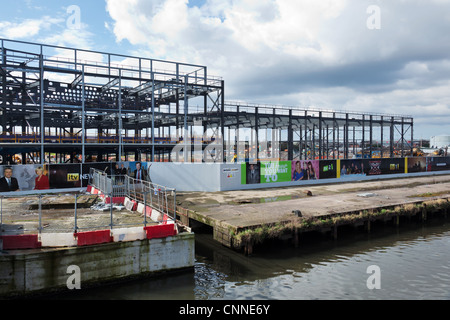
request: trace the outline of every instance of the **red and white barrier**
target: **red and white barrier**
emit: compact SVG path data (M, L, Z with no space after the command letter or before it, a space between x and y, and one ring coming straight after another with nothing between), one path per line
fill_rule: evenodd
M87 246L92 245L112 242L113 240L110 230L99 230L101 231L96 231L80 232L75 234L75 235L77 239L77 246Z
M131 198L125 197L124 201L124 205L127 210L132 211L136 211L137 209L138 203L134 200L129 199Z
M177 229L176 229L174 224L163 224L159 225L144 227L147 237L147 239L166 238L166 237L173 236L177 234Z
M42 247L73 247L77 246L77 239L74 233L42 233L40 237L42 245Z
M2 241L2 250L6 250L27 249L33 249L40 248L43 246L42 245L38 238L38 235L7 235L5 236L0 236L0 238Z
M125 200L125 197L114 197L112 198L113 204L124 204ZM106 204L109 204L111 201L111 197L104 197L104 200Z
M133 241L142 240L146 239L146 235L145 231L143 227L134 227L132 228L125 228L113 229L111 233L113 238L114 243L115 242L122 242Z

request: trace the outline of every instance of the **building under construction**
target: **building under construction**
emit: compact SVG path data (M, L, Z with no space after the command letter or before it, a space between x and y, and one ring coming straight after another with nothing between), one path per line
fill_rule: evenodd
M260 105L225 101L225 81L221 78L210 75L206 66L39 44L1 39L0 96L0 152L3 164L22 163L46 163L124 161L229 161L245 161L249 159L330 159L360 157L390 157L410 155L413 148L413 120L411 116L338 111L307 108ZM183 146L182 153L173 152Z

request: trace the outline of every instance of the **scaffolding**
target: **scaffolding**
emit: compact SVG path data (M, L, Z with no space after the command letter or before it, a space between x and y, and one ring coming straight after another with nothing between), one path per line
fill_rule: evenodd
M251 158L284 160L365 157L391 157L408 155L413 149L413 118L409 116L325 110L305 108L262 105L226 101L223 78L209 75L206 66L40 44L5 39L1 39L0 63L0 146L1 164L14 163L19 154L21 163L51 163L105 161L175 161L216 162L245 161ZM174 149L181 149L182 153L174 153Z

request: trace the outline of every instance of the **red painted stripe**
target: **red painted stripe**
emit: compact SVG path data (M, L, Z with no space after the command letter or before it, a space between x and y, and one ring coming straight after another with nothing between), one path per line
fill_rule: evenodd
M12 235L10 236L0 236L0 237L3 241L3 250L26 249L30 249L41 248L42 244L38 240L38 235Z
M93 231L76 233L75 235L77 238L77 245L79 246L96 245L94 244L108 243L113 241L113 239L111 235L110 230L101 230L97 231Z
M164 225L160 225L145 227L144 228L145 231L148 239L163 238L176 235L176 232L174 224L168 224Z

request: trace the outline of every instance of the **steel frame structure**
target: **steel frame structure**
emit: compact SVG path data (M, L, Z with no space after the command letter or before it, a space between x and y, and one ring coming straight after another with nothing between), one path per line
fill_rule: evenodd
M370 156L376 147L374 129L378 127L382 150L388 149L388 155L394 158L396 149L401 157L412 151L413 131L413 118L408 116L337 111L251 104L225 101L224 81L220 78L209 75L206 66L40 44L4 39L0 39L0 128L0 153L4 163L11 162L14 154L22 154L22 158L34 158L37 163L50 162L49 153L60 154L60 162L89 162L92 156L96 156L98 161L104 161L105 155L115 154L116 161L127 160L128 154L134 154L134 160L159 161L180 161L171 156L173 149L184 144L183 161L207 161L210 156L215 161L243 161L250 158L247 144L242 145L242 130L250 130L258 159L270 157L262 145L269 145L274 156L275 140L279 143L277 159L321 159L341 157L347 158L359 148ZM201 151L202 157L196 160L194 151ZM201 147L196 149L188 148L191 144ZM245 148L248 155L239 156ZM198 128L202 131L200 135L193 132ZM267 137L270 130L272 138Z

